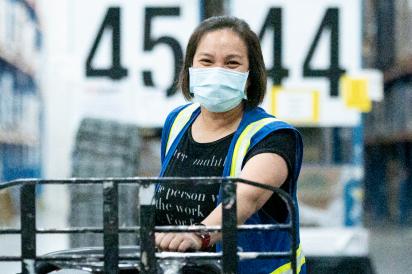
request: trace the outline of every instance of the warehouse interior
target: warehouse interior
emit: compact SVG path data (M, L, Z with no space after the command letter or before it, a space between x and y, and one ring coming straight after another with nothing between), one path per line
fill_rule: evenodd
M163 122L169 111L185 102L175 84L189 34L201 20L218 15L231 15L244 18L259 36L268 68L269 88L263 106L277 116L295 124L304 139L303 165L298 184L302 244L307 257L313 258L313 273L353 273L409 273L412 264L407 255L412 245L412 87L412 0L352 0L345 2L334 0L318 0L299 6L298 1L265 0L255 6L257 16L247 11L254 5L247 0L178 0L134 1L26 0L0 0L0 185L20 179L35 178L39 179L157 177L161 167L160 144ZM40 185L36 186L36 226L43 228L94 227L102 224L103 190L101 186L56 185ZM310 84L327 80L310 75L310 65L305 77L303 62L332 68L332 53L334 30L332 21L339 25L340 65L345 67L347 73L335 87L359 93L334 97L346 103L328 102L316 109L316 104L300 94L311 89ZM1 260L2 256L21 256L21 237L12 233L2 234L1 229L20 229L21 213L20 187L0 189L0 273L21 273L21 262ZM37 254L88 246L102 246L102 235L53 234L37 236ZM137 188L125 185L119 188L119 225L124 226L138 226L139 214L136 210L140 197ZM278 81L275 74L276 59L280 57L289 71L290 80ZM134 245L138 239L137 234L120 235L120 245ZM301 44L320 48L318 52L294 54ZM282 11L282 24L271 26L271 11ZM283 26L283 42L279 44L275 38L278 25ZM289 85L298 90L293 100L286 96ZM277 102L290 106L298 103L300 112L280 107ZM328 12L339 12L340 19L328 21ZM329 83L320 83L320 87L333 87L332 76ZM312 34L317 32L326 34L316 40ZM302 43L303 33L308 33L308 41ZM291 61L295 55L301 59L299 64ZM314 16L304 8L312 6ZM282 46L283 54L273 44Z

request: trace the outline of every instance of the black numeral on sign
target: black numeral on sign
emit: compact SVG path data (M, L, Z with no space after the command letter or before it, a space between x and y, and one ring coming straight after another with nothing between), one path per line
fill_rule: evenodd
M112 7L108 9L108 10L94 42L91 50L88 56L86 63L86 77L108 77L114 80L118 80L123 78L127 76L128 71L121 64L121 37L120 26L121 22L120 9L119 7ZM93 67L92 63L98 47L104 33L105 29L110 29L112 33L112 60L111 67L107 68L97 68Z
M274 85L281 85L283 79L289 76L289 70L283 67L282 62L282 8L271 8L268 13L263 26L259 34L259 39L262 40L265 34L268 29L273 29L273 68L267 69L268 77L272 78Z
M310 47L308 54L305 59L303 69L303 76L320 77L325 77L329 79L330 83L330 96L335 97L339 95L339 80L341 75L345 73L344 69L340 67L339 62L340 51L339 44L339 10L336 8L329 8L326 12L324 17L313 41ZM312 68L311 63L315 50L319 42L322 35L325 31L330 31L330 63L328 69L316 69Z
M346 72L339 64L340 51L339 30L340 32L339 19L339 8L329 8L326 12L311 44L303 65L303 77L308 77L325 78L329 80L330 86L330 96L334 97L339 96L339 83L340 77ZM121 11L120 7L110 7L107 11L94 41L86 62L86 77L106 77L115 80L120 80L128 75L128 70L122 66L121 59ZM183 50L177 39L168 35L164 35L157 37L153 34L153 22L157 19L168 17L173 17L180 18L180 7L145 7L143 43L143 48L144 52L149 52L154 50L157 46L161 45L169 47L173 56L173 80L166 89L166 95L171 96L175 94L177 90L177 83L183 59ZM273 34L273 38L272 67L267 68L268 77L272 79L274 85L282 85L282 81L289 76L289 70L284 66L282 61L283 51L283 19L282 8L278 7L271 7L268 12L258 36L261 42L265 36ZM111 63L109 67L99 68L93 66L93 61L101 41L104 34L108 29L111 33L111 44L112 48L111 57ZM313 66L315 50L319 47L322 36L330 33L330 58L328 68L317 68ZM155 87L156 85L153 80L153 71L149 69L141 71L141 75L144 85L148 87Z
M145 9L144 36L144 43L143 47L144 51L151 51L156 45L164 44L170 47L173 53L174 61L174 74L173 81L166 91L167 96L170 96L176 93L177 89L177 82L182 63L183 57L183 52L181 47L178 41L172 37L168 36L163 36L156 38L151 36L152 27L152 23L154 18L160 16L180 16L180 7L151 7ZM142 72L143 79L145 86L155 86L153 80L152 76L152 72L147 70Z

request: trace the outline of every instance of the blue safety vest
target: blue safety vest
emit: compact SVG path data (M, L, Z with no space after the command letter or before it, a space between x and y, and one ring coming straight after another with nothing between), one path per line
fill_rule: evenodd
M226 159L224 169L222 176L238 177L240 174L243 160L247 152L268 135L273 132L282 129L288 129L295 132L296 140L296 159L289 191L297 206L296 189L296 183L301 167L303 146L301 137L298 131L288 124L279 120L265 112L262 108L256 108L246 108L239 126L232 139ZM178 145L182 137L189 127L200 113L200 108L198 104L189 104L180 107L171 112L167 118L162 132L161 149L161 155L162 167L160 176L163 176L172 156ZM277 231L247 232L238 232L238 245L241 250L245 252L286 251L290 250L291 241L288 232L276 230ZM285 274L292 273L290 260L287 258L282 259L273 259L247 260L239 262L239 269L238 273L262 273ZM244 224L276 224L276 221L268 214L261 209L248 219ZM306 273L305 259L299 243L297 251L297 272L302 274ZM220 191L217 200L217 206L221 201ZM221 251L221 245L217 243L217 251ZM298 232L298 244L299 242L299 229Z

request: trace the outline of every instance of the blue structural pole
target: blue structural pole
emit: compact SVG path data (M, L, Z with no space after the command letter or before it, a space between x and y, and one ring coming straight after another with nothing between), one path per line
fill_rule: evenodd
M344 184L344 206L345 210L344 221L345 226L358 226L362 225L363 206L364 188L365 190L364 181L364 114L361 113L359 124L352 129L352 160L351 158L352 172L349 181ZM363 57L362 52L359 52L361 60L361 67L364 67L365 60ZM360 5L362 13L364 15L365 2L361 0ZM359 35L363 36L365 29L363 23L361 27L361 32Z
M344 188L345 214L345 226L358 226L362 225L363 203L363 198L364 188L363 184L364 172L364 148L363 123L364 119L362 114L359 124L353 128L352 133L352 158L351 162L352 166L352 173L350 179L345 183Z
M206 20L206 0L197 0L199 1L200 10L199 11L200 15L200 19L202 22L205 18Z

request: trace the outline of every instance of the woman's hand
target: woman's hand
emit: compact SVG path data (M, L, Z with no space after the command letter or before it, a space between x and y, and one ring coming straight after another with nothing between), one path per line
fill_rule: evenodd
M198 236L193 233L155 233L155 239L156 247L162 251L176 251L180 252L193 251L197 251L201 249L202 245L202 241Z

